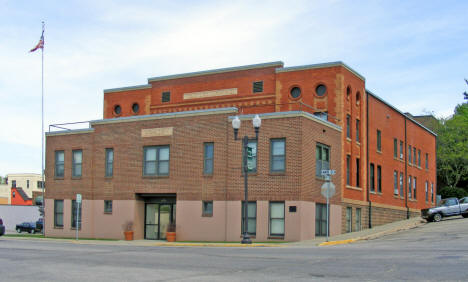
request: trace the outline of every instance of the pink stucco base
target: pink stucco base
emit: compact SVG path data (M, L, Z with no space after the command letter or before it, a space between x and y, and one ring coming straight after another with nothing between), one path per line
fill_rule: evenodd
M177 201L176 208L176 231L177 241L239 241L241 237L241 201L213 201L213 213L211 217L202 216L202 201ZM113 200L113 212L109 214L104 213L104 200L83 200L82 207L82 227L78 234L82 238L102 238L123 239L123 224L128 221L133 221L134 239L144 239L144 202L132 200ZM253 241L267 241L272 240L299 241L315 238L315 203L304 201L285 201L285 233L284 238L269 238L269 201L257 201L257 232ZM46 207L45 222L46 237L75 237L76 230L71 228L71 200L64 200L64 228L54 228L54 201L46 198ZM331 205L330 212L330 235L336 235L341 233L341 205ZM296 212L289 212L289 206L296 206Z

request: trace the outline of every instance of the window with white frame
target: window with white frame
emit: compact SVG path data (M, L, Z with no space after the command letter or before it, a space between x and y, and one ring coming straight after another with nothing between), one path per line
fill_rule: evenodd
M164 145L162 146L150 146L144 147L143 174L145 176L165 176L169 175L169 145Z
M285 232L285 203L283 202L270 202L270 211L269 215L270 219L269 230L269 235L272 236L284 236Z

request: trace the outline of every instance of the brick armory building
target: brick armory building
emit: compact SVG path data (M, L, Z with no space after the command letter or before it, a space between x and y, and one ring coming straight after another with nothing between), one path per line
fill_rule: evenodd
M133 220L136 239L163 239L168 222L176 222L178 240L217 240L236 241L240 239L242 218L243 182L241 171L241 142L234 140L231 120L238 115L243 121L239 135L255 136L250 121L255 113L262 118L259 139L248 143L255 153L249 164L253 168L249 176L249 232L259 241L274 239L294 241L325 235L325 200L320 194L320 188L324 181L319 172L323 168L335 169L338 173L332 178L338 190L331 202L331 234L354 231L417 215L420 209L431 206L435 199L435 134L366 89L365 78L341 62L284 68L282 62L262 64L151 78L146 85L104 90L104 119L90 122L89 128L51 132L47 133L46 166L46 233L50 236L74 236L72 211L77 207L73 200L78 192L83 195L81 232L84 237L123 238L122 224Z

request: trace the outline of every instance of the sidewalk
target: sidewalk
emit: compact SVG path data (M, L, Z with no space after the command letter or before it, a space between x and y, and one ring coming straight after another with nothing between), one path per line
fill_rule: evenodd
M344 244L355 242L361 240L368 240L377 238L382 236L417 227L426 223L419 217L409 219L375 227L371 229L367 229L357 232L347 233L329 237L328 243L325 237L320 237L315 239L297 242L285 243L254 243L246 245L240 243L234 242L173 242L149 240L135 240L131 241L117 240L99 240L81 239L77 241L73 239L65 239L33 237L23 237L19 236L11 237L0 236L1 240L45 240L50 242L82 244L89 245L101 245L124 246L143 246L176 247L301 247L322 246Z

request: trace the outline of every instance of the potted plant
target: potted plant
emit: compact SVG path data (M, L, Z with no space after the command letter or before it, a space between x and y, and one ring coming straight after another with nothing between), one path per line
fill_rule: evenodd
M176 224L174 223L170 223L167 227L166 236L166 240L169 242L175 242L176 240Z
M133 221L132 221L128 220L130 221L125 222L122 227L123 227L124 232L125 240L129 241L133 240Z

